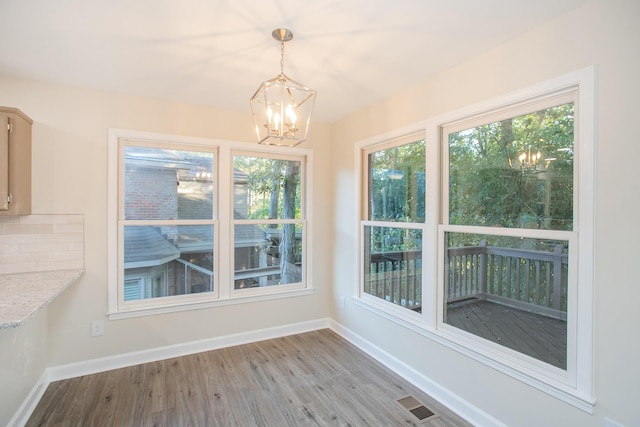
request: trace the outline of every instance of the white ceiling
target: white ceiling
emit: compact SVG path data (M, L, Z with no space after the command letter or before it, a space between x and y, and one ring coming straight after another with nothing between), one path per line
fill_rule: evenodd
M280 47L270 34L274 28L285 27L293 31L294 39L285 45L285 72L289 77L318 91L314 119L332 122L510 39L586 1L578 0L196 0L0 0L0 74L101 90L160 98L248 112L250 98L261 81L276 76L280 70Z

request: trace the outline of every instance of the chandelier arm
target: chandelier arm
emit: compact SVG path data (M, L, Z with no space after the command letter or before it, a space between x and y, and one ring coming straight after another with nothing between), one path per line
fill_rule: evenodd
M307 96L304 97L302 101L301 101L296 105L300 106L302 105L309 100L315 100L316 92L317 91L310 91Z

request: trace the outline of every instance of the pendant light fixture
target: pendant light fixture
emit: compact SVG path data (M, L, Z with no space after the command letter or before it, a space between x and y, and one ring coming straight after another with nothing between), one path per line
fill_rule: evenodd
M293 38L293 34L290 30L283 28L273 30L272 35L274 39L280 42L281 48L280 74L273 78L262 83L250 100L252 114L254 119L256 133L259 144L293 147L306 140L311 117L317 92L291 79L284 74L284 43L289 41Z

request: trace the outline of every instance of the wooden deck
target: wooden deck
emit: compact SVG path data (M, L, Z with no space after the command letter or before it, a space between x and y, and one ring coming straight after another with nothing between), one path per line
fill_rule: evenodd
M567 326L565 321L513 308L481 299L471 299L448 304L446 323L473 334L535 358L562 369L566 369Z

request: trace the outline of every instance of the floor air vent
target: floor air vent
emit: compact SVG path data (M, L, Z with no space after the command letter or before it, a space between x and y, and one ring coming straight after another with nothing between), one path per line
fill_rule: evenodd
M403 407L411 412L418 420L423 421L427 420L435 415L433 411L432 411L412 396L408 396L397 400Z

